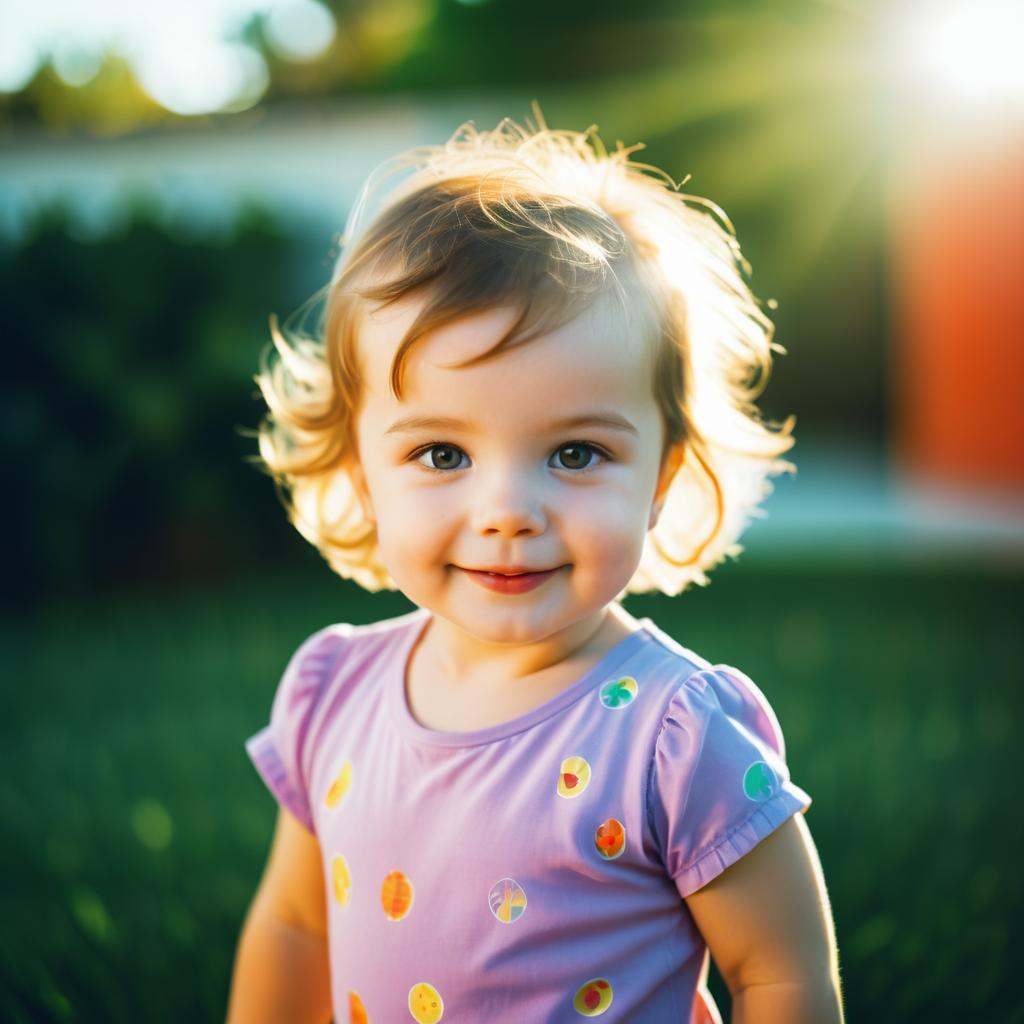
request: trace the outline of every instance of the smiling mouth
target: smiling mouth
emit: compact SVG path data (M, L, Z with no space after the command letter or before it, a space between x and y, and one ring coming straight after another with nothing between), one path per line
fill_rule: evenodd
M519 576L538 575L543 575L555 571L562 566L557 566L550 569L526 570L511 572L504 572L480 569L473 569L465 567L456 567L461 568L465 571L498 578L514 578Z
M544 586L562 566L558 566L552 569L514 573L502 573L489 570L475 570L458 567L475 585L497 594L506 595L522 595Z

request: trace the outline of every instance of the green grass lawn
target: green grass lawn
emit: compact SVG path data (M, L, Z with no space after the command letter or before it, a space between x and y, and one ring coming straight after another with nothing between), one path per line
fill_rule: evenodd
M146 594L41 612L4 623L0 797L4 910L0 936L0 1019L13 1022L78 1021L222 1021L238 929L266 856L276 806L245 756L243 740L265 723L276 683L288 657L303 638L328 621L369 622L411 609L399 594L369 596L323 569L308 577L256 579L170 595ZM1024 963L1021 938L1020 803L1015 790L1015 733L1023 718L1020 574L957 569L745 565L741 562L718 569L710 586L674 598L630 598L625 605L712 661L728 662L746 671L768 695L783 726L791 775L815 800L806 817L821 854L836 921L848 1022L1024 1022L1024 995L1013 963ZM728 997L715 974L712 990L727 1015Z

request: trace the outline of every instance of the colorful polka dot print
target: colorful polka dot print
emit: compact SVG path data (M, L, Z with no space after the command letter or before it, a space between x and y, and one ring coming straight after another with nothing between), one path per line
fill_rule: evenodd
M567 799L579 796L588 786L591 776L591 769L589 764L583 757L573 756L563 760L560 767L557 788L558 795Z
M613 992L610 982L603 978L596 978L588 981L577 990L573 1000L573 1008L580 1015L586 1017L596 1017L604 1014L612 1004Z
M333 857L332 866L332 885L334 896L338 904L347 906L351 887L351 878L348 863L345 857L339 853Z
M626 837L624 824L614 818L609 818L598 826L595 832L594 845L598 854L605 860L614 860L621 856L625 849Z
M637 696L638 690L638 683L633 677L625 676L602 685L600 692L600 702L607 709L620 709L629 706Z
M353 767L349 760L345 759L325 796L325 804L328 809L334 809L339 805L351 786Z
M694 892L721 860L699 864L691 855L738 828L761 837L808 801L790 779L779 734L762 694L740 672L708 663L673 643L637 641L589 672L590 683L535 715L464 736L425 729L410 715L403 670L411 664L426 616L418 613L407 630L382 626L338 628L292 668L267 728L246 745L279 802L312 830L323 850L322 869L333 949L349 953L330 959L333 1014L340 1024L438 1024L507 1016L519 1020L619 1019L638 1004L653 1021L692 1015L693 1024L721 1021L713 1002L697 993L680 1000L679 969L701 961L697 933L678 927L679 891ZM628 921L629 973L622 972L622 921ZM502 964L525 983L509 988L500 979ZM679 876L655 886L670 864ZM721 858L736 856L737 844L725 843ZM559 938L554 957L546 939Z
M350 1024L369 1024L365 1007L359 994L355 991L349 991L349 1012Z
M414 985L410 990L408 998L409 1011L413 1019L419 1024L434 1024L441 1020L445 1008L440 994L434 986L425 982L421 982Z
M504 924L509 924L519 919L525 911L527 904L526 893L513 878L504 878L494 884L489 891L488 902L492 913L497 920Z
M743 778L743 790L748 799L758 802L770 799L778 791L778 781L771 767L765 761L756 761L748 767Z
M404 918L410 911L413 901L413 887L407 876L399 870L394 870L386 875L382 884L381 895L381 902L385 915L389 920L398 921Z

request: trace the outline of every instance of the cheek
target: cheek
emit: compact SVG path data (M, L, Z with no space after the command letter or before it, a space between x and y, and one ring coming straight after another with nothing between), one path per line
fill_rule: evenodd
M380 490L382 495L381 510L382 516L393 522L402 524L405 528L421 533L436 533L458 513L460 505L447 488L426 486L411 487L400 480L390 482L385 480Z
M377 538L384 558L398 557L407 562L430 560L438 548L446 542L449 532L448 524L452 516L451 503L443 500L441 489L422 488L412 492L407 488L388 486L385 479L375 494L377 501Z
M581 511L577 517L565 521L561 532L566 539L565 549L569 560L573 562L572 589L580 600L591 601L597 599L606 602L612 600L626 585L635 572L643 552L646 520L639 502L618 495Z
M567 542L589 556L589 560L613 564L631 557L633 550L642 548L646 527L646 508L641 498L630 489L622 488L603 493L599 501L582 493L579 500L566 503L561 512Z

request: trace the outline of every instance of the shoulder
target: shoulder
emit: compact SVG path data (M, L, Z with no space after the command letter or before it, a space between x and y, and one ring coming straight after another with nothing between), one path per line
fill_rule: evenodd
M327 667L342 651L354 629L349 623L335 623L320 628L304 639L291 656L288 667L288 674L300 677L310 682L323 676Z
M663 711L659 733L669 729L683 727L691 731L717 716L729 719L752 731L781 757L785 756L784 740L777 716L768 699L758 685L742 670L729 664L714 663L682 644L659 628L648 618L643 623L647 635L658 654L663 682Z
M300 703L310 707L320 702L326 690L344 678L362 674L360 669L377 660L385 650L401 643L422 617L422 611L418 609L413 612L387 619L365 624L338 622L320 628L303 640L290 658L275 699L275 703L283 703L290 707Z
M695 671L679 681L667 704L649 770L647 792L649 821L668 872L685 898L748 851L795 812L806 810L812 800L791 778L779 721L763 693L744 672L730 665L717 664Z
M777 715L765 694L745 672L729 664L714 664L694 671L680 681L667 707L665 725L687 719L709 723L716 718L726 720L735 728L748 731L770 747L780 758L785 758L785 746L783 734Z
M641 631L649 642L649 649L657 652L665 664L674 669L680 679L685 678L697 671L711 667L710 662L698 653L685 646L662 629L649 618L640 619Z
M333 623L320 628L303 640L292 656L291 663L297 667L314 672L341 656L350 657L366 650L377 650L400 643L424 616L421 608L412 612L386 619L364 624L341 622Z

